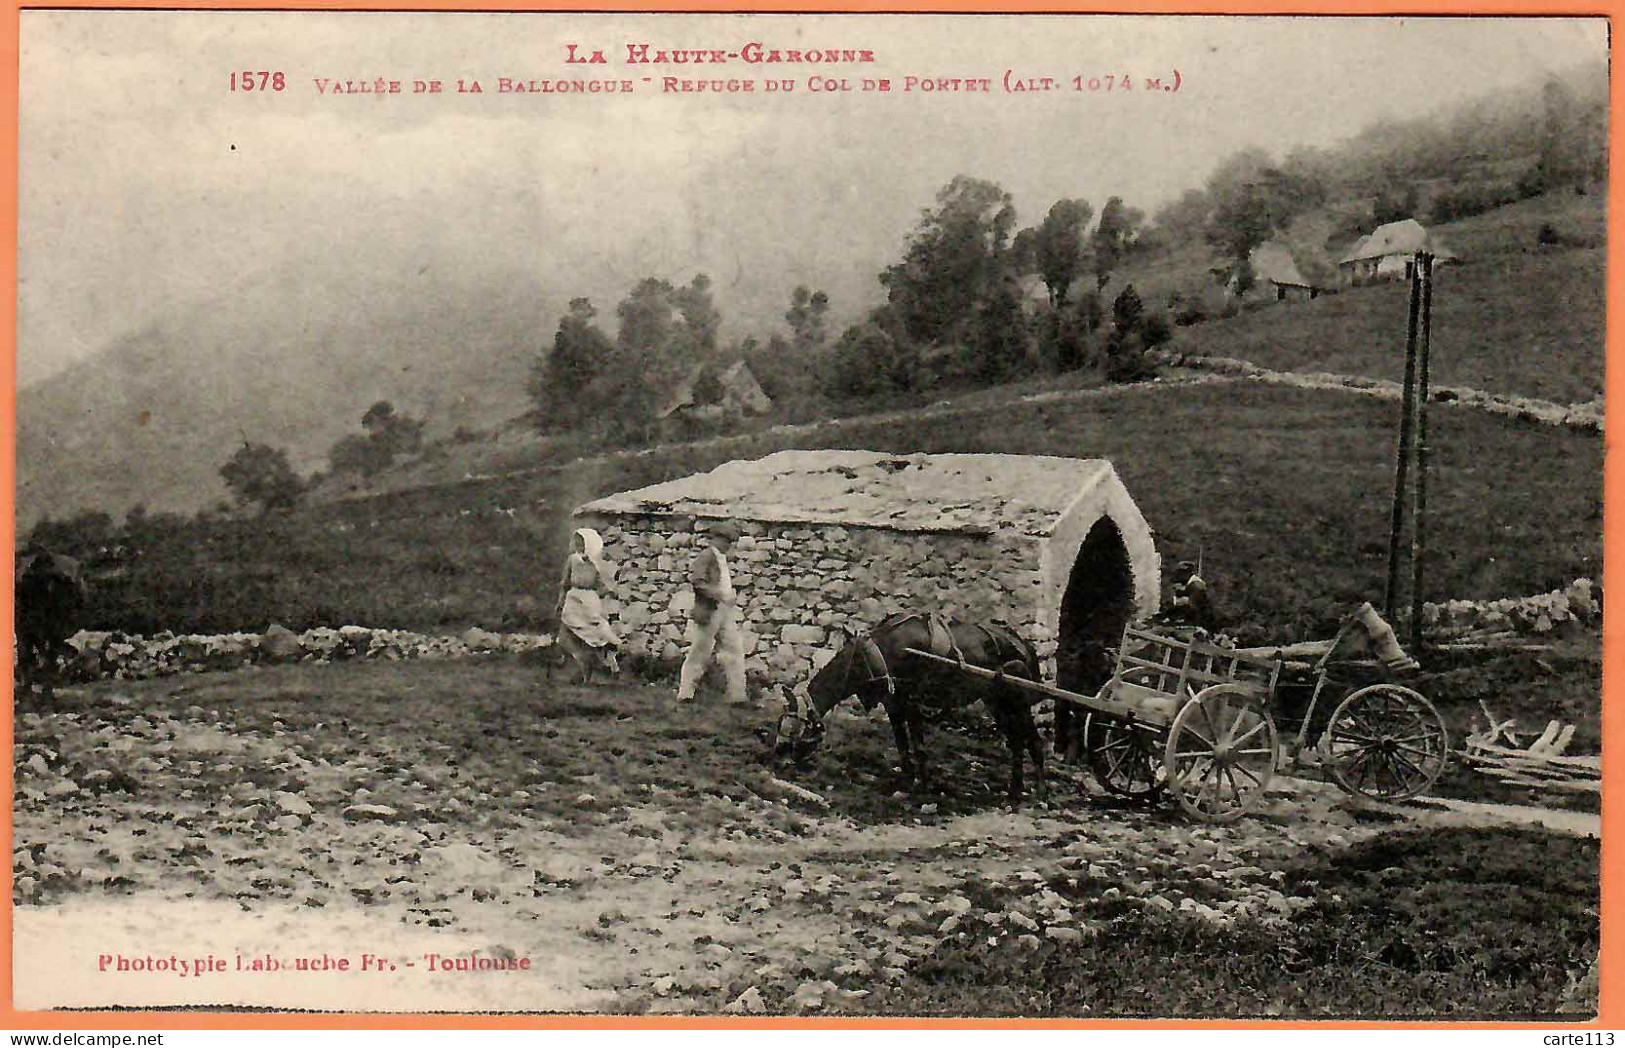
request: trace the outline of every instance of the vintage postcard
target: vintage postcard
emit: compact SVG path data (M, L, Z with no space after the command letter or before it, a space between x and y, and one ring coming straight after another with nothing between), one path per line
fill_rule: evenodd
M460 13L23 10L20 25L12 994L15 1007L881 1018L1589 1019L1598 995L1605 302L1610 52L1605 18Z

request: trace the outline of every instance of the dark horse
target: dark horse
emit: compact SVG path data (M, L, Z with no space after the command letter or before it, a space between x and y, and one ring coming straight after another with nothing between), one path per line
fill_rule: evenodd
M1032 715L1033 697L1005 678L1039 679L1038 657L1032 646L1004 626L951 623L919 614L900 613L886 619L867 634L850 637L833 658L808 681L805 698L781 720L776 751L808 755L822 739L826 712L850 697L857 697L867 710L882 704L888 715L905 774L913 784L928 779L924 740L924 722L942 717L949 710L983 700L1005 739L1011 757L1010 800L1018 804L1022 796L1024 760L1029 753L1038 768L1037 787L1040 797L1046 794L1043 751ZM992 681L907 652L911 647L998 673Z
M28 551L17 561L15 580L15 626L18 672L22 692L28 692L37 681L47 697L53 693L59 659L69 653L68 639L78 630L85 611L87 592L78 560L37 548Z

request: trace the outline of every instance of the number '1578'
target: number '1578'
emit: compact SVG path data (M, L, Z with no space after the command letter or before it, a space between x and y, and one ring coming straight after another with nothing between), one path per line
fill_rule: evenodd
M230 90L234 92L239 91L283 91L286 86L285 74L281 71L256 71L243 70L230 73Z

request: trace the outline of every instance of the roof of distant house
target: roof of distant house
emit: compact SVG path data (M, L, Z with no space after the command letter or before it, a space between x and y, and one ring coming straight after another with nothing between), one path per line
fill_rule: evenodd
M1278 241L1268 241L1254 249L1250 257L1255 276L1260 281L1268 281L1280 285L1311 287L1315 286L1303 276L1288 245Z
M1442 259L1453 260L1458 257L1433 234L1413 218L1381 225L1367 236L1360 238L1340 261L1341 264L1396 255L1404 255L1427 251Z

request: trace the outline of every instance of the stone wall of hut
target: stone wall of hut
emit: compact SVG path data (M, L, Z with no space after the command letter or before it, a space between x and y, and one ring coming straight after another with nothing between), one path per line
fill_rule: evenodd
M1041 608L1045 586L1041 565L1043 539L1006 532L982 534L961 531L909 532L870 527L740 521L743 534L728 557L745 639L747 671L776 684L794 684L834 654L842 641L834 626L860 632L900 609L936 613L961 620L1005 622L1036 645L1052 678L1055 632ZM681 657L693 592L688 580L692 561L704 542L705 518L583 513L575 522L599 530L616 573L605 608L629 651L669 659Z

